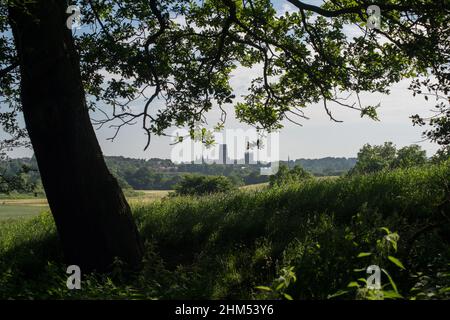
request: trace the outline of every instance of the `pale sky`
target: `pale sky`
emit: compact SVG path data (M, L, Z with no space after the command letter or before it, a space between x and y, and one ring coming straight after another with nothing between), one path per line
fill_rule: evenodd
M414 114L429 115L433 102L426 103L422 97L413 97L411 93L407 88L410 81L404 81L392 87L390 95L371 94L362 95L362 101L364 105L382 103L378 111L380 121L374 121L367 118L361 118L358 112L337 106L331 109L336 119L345 121L340 123L331 122L322 105L311 105L305 111L310 120L303 120L301 127L286 121L285 126L280 132L280 158L286 160L288 156L292 159L299 158L318 158L330 156L337 157L355 157L358 151L365 143L376 144L381 144L386 141L391 141L399 147L416 143L426 150L429 157L438 149L437 145L424 141L421 134L424 128L413 127L409 117ZM105 155L120 155L137 158L169 158L171 153L170 138L153 136L151 144L147 151L143 151L146 142L146 138L139 125L124 127L114 142L105 140L112 135L114 131L104 128L96 132ZM249 128L241 124L231 116L232 108L230 106L227 119L226 129ZM248 72L241 71L233 78L233 83L244 86L248 83ZM218 118L218 112L211 112L208 118L213 125Z
M338 106L331 106L334 117L345 122L339 123L331 122L321 104L308 106L304 111L311 120L302 120L303 127L298 126L286 121L285 126L280 132L280 159L313 158L318 158L330 156L337 157L355 157L358 151L365 143L376 144L381 144L386 141L391 141L399 147L416 143L426 150L428 156L434 154L438 146L427 141L423 142L422 132L425 128L413 127L409 117L415 113L423 116L430 115L430 111L434 105L434 101L427 102L421 97L413 97L411 92L407 88L411 80L405 80L391 87L391 95L367 94L361 95L363 105L371 105L382 104L378 111L380 122L374 121L367 118L361 118L358 112ZM113 129L103 128L96 132L104 155L119 155L136 158L170 158L171 148L169 138L153 136L151 144L147 151L143 151L146 141L146 137L139 124L132 126L124 127L114 142L105 140L113 135ZM240 67L233 74L231 82L237 98L245 93L250 84L250 80L261 73L260 68L247 69ZM234 120L232 106L227 106L228 116L225 128L249 128ZM275 1L279 13L295 9L285 1ZM16 150L10 156L32 156L32 150ZM209 124L214 125L219 117L219 112L215 111L208 114ZM318 4L322 1L309 1L311 3ZM355 31L349 30L350 35Z

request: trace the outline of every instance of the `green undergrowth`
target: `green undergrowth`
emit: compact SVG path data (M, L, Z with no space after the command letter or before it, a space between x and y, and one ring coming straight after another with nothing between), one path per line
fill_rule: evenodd
M70 290L66 288L67 274L53 221L48 213L35 218L0 224L0 298L31 299L65 299L76 298L99 299L262 299L275 297L266 293L270 288L283 290L278 298L309 299L354 299L362 296L347 288L355 286L355 279L367 278L366 268L375 263L388 272L399 294L391 298L418 299L448 299L450 248L450 162L441 165L391 171L369 175L331 179L311 179L300 183L259 190L242 190L200 197L171 197L149 204L135 205L132 210L145 245L145 257L140 272L129 273L119 260L114 263L111 274L82 274L82 290ZM397 234L395 252L385 254L396 259L381 259L380 239L386 239L386 230ZM284 273L296 277L286 285ZM381 281L393 286L384 272ZM400 261L401 267L392 261Z

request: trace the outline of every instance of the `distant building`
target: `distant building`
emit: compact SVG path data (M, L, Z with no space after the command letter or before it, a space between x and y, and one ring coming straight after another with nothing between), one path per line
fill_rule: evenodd
M245 154L245 164L254 164L256 163L255 159L254 152L246 151ZM259 164L259 161L258 162Z
M227 162L228 157L227 152L227 145L225 144L221 144L219 147L219 159L218 163L221 164L226 164Z

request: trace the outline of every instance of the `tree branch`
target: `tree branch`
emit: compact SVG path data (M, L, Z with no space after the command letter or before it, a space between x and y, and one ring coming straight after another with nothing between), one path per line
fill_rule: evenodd
M11 65L5 68L0 70L0 79L7 75L8 73L12 71L19 66L19 62L18 61L14 61Z
M378 3L370 3L334 10L327 10L315 5L307 4L301 1L297 0L286 0L290 3L296 7L301 10L305 10L314 12L322 16L331 18L340 16L346 14L359 14L365 11L369 5L376 5L380 7L380 9L390 11L395 10L402 11L410 9L412 7L408 6L397 5Z

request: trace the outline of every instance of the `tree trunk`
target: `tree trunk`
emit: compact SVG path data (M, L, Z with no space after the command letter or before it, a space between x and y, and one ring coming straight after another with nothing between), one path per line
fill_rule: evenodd
M66 26L66 20L68 16L65 12L67 4L65 0L35 0L35 3L26 4L27 13L16 5L9 8L9 16L20 64L21 82L21 98L25 122L35 154L43 184L62 244L67 264L79 265L82 271L96 270L101 271L107 270L116 257L132 266L137 266L141 260L143 251L136 226L132 218L130 208L116 180L107 169L104 159L89 117L80 73L79 58L74 47L71 31Z

